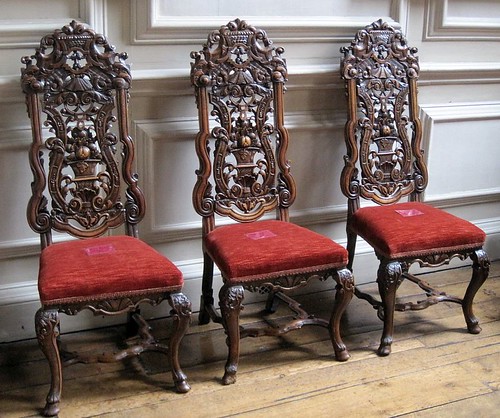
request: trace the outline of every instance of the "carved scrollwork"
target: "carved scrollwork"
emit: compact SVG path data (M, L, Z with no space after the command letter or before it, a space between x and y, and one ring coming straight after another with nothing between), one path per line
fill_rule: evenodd
M228 311L237 309L241 310L242 308L241 304L244 298L244 288L241 286L222 286L220 293L219 304L223 310Z
M68 315L75 315L83 310L90 310L96 315L117 315L137 310L141 304L146 303L155 306L162 302L166 298L165 294L159 294L157 295L142 295L112 299L95 301L86 301L62 304L59 307L59 311Z
M189 317L192 313L190 300L182 293L175 293L170 295L172 301L172 305L174 309L172 313L181 316L185 317Z
M467 249L462 251L457 251L445 253L432 254L428 254L421 256L415 256L405 261L408 266L413 263L418 263L420 267L438 267L447 264L449 264L452 259L457 258L461 260L465 260L470 257L474 262L477 258L477 261L482 268L488 268L489 264L489 261L485 251L481 249L476 250Z
M326 270L322 272L317 272L294 274L283 276L258 284L245 284L245 288L250 291L262 294L281 292L285 292L301 288L307 285L310 281L315 280L324 281L336 274L334 270Z
M489 273L490 265L491 264L488 256L486 252L482 248L473 252L470 256L474 263L478 265L481 269L483 269L486 276L487 277Z
M410 193L421 193L427 184L427 174L420 147L421 137L421 127L416 110L416 82L419 72L419 68L416 48L410 48L401 32L393 28L387 23L379 20L359 31L349 47L340 49L344 55L341 66L341 73L346 82L350 113L346 129L346 141L348 153L345 159L345 172L343 182L343 192L350 198L364 197L382 203L391 203ZM355 164L358 157L360 182L356 181L359 172L355 172Z
M390 288L396 287L397 289L404 278L403 272L407 271L407 267L405 263L397 261L393 261L391 262L382 262L379 267L377 278L377 283L384 288L385 292L388 292Z
M337 271L336 270L335 276L338 283L341 289L345 291L352 292L354 292L354 288L355 286L354 282L354 278L350 270L344 268Z
M418 262L421 267L438 267L442 265L449 264L453 258L459 258L460 260L464 260L469 256L469 252L464 252L462 253L445 253L426 255L422 257L415 257L411 262Z
M35 322L36 334L39 342L42 347L43 343L47 337L52 338L57 338L59 335L59 315L57 310L47 310L39 309L36 314L35 318Z
M255 219L277 206L282 198L285 206L292 199L294 186L285 159L276 156L280 147L286 147L287 138L280 138L287 133L275 118L276 85L286 82L287 72L285 60L281 56L283 49L274 47L264 31L249 25L244 21L237 19L210 34L202 51L192 53L191 80L195 88L203 128L197 139L197 149L200 161L200 168L197 172L198 182L195 187L196 207L199 213L204 214L209 210L239 220L244 219L248 220ZM213 162L214 194L209 196L208 177L212 172L209 168L210 161L209 148L204 142L214 141ZM277 176L279 171L287 172L284 180L277 189ZM211 120L215 126L208 132L208 108L211 104Z
M44 37L34 55L21 59L26 66L22 71L21 84L27 99L28 111L31 117L40 111L47 116L44 124L50 135L42 135L42 129L33 128L33 150L30 155L34 177L33 187L35 191L29 207L30 223L36 231L47 232L47 214L51 215L50 226L60 231L65 231L77 236L88 236L93 233L101 234L108 228L123 223L124 209L120 194L120 164L116 147L118 139L112 129L118 115L126 120L126 105L131 78L129 68L125 61L126 53L117 53L104 36L96 33L79 22L73 21L68 25ZM136 175L124 173L124 178L129 187L127 208L131 209L130 222L142 216L142 194L136 190ZM120 140L123 146L123 170L130 170L128 159L132 145L130 138L120 122ZM50 211L47 207L46 199L40 191L45 185L45 175L50 196ZM48 161L46 169L42 155L48 153Z

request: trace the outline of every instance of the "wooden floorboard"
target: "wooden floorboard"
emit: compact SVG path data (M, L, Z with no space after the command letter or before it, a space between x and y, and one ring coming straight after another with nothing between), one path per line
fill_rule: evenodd
M396 313L393 352L389 357L380 358L375 353L380 337L382 325L372 307L365 301L354 299L349 306L343 322L343 337L352 355L348 362L335 362L327 330L316 327L307 327L282 337L249 338L242 340L237 384L222 387L220 381L227 352L224 333L216 323L198 327L195 319L182 344L182 364L193 390L186 395L176 394L164 355L149 354L122 363L72 366L65 369L61 417L142 417L149 418L170 416L185 417L306 417L310 416L421 417L493 417L500 408L500 261L492 264L489 278L476 297L474 308L483 329L479 335L467 334L460 306L452 303L442 303L423 311ZM0 417L37 417L49 386L48 366L34 339L0 345ZM95 348L102 343L111 349L121 336L122 327L103 329L64 335L64 340L71 349ZM459 268L433 274L432 279L450 293L462 295L470 276L470 269ZM327 317L333 298L333 291L329 290L317 294L300 296L304 307L314 307ZM262 305L253 304L245 307L243 319L247 323L259 321ZM161 339L168 335L170 320L153 320L154 334ZM404 300L415 299L415 287L404 284L399 293ZM376 285L364 285L364 290L376 293ZM281 307L274 318L287 314Z

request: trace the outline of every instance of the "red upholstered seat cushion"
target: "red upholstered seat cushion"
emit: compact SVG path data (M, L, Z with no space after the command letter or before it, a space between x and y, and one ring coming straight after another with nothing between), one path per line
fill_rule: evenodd
M205 241L205 249L220 269L224 279L232 283L241 283L251 281L259 281L288 274L305 273L324 270L330 268L344 267L347 263L348 255L344 248L326 237L307 229L288 222L274 220L262 221L222 226L207 234Z
M144 293L149 291L158 292L180 290L183 282L182 274L173 263L141 240L127 236L117 236L73 241L51 245L43 250L40 257L40 264L38 284L41 301L43 305L65 302L92 300L99 300Z
M419 202L406 202L391 205L362 208L355 212L349 222L349 227L360 236L373 246L376 251L385 257L392 259L457 251L483 247L486 235L482 230L471 223L441 210Z

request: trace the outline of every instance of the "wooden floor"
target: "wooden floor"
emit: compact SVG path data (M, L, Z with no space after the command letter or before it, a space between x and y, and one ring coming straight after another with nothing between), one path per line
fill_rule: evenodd
M230 416L253 417L334 417L343 416L366 417L498 417L500 406L500 261L492 265L490 277L476 297L475 312L480 319L483 330L479 335L467 334L459 305L443 302L424 311L396 313L395 341L392 354L382 359L375 354L382 326L373 309L364 301L354 299L350 305L343 325L344 338L352 357L345 363L335 362L327 331L317 327L307 327L281 338L248 338L243 340L237 384L229 386L220 385L226 353L225 336L218 325L197 326L195 318L188 334L183 341L182 364L193 390L182 396L174 392L170 374L163 355L149 354L122 364L76 365L66 368L60 417L225 417ZM48 390L48 366L34 340L0 345L0 417L37 417ZM112 345L122 328L107 329L65 335L64 340L70 344L70 348L93 347L98 343ZM435 274L431 282L445 285L449 293L462 294L470 269L461 268ZM305 306L314 306L327 313L334 292L326 291L320 294L300 297ZM168 320L153 321L154 333L162 339L167 333ZM254 321L261 304L252 304L243 311L246 321ZM404 283L400 293L410 295L415 288ZM366 285L364 290L375 290L374 285Z

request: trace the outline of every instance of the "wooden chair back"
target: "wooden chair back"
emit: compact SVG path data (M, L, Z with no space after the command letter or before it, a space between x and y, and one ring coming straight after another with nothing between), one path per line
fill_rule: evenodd
M134 146L128 132L127 111L131 78L126 53L117 53L104 37L74 20L68 25L43 38L34 56L22 58L26 68L22 69L22 84L30 117L33 138L29 153L31 169L33 173L32 194L28 207L28 221L33 230L40 234L43 248L52 244L52 231L65 232L80 238L97 237L125 223L127 235L137 236L136 224L143 218L145 207L143 195L137 184L137 176L132 170ZM122 190L122 185L126 186L126 191Z
M194 208L203 217L206 233L214 228L215 214L225 216L240 222L250 222L258 219L270 211L277 210L277 219L288 220L288 209L295 197L295 183L289 171L289 166L285 156L288 144L288 133L283 123L283 95L287 72L286 62L282 57L283 49L274 47L263 30L254 28L243 21L237 19L211 33L202 51L192 53L191 79L194 86L198 108L200 129L196 141L196 149L200 165L193 194Z
M417 93L417 81L419 74L419 65L416 55L417 49L409 47L402 33L380 19L367 27L358 31L350 46L342 48L341 75L346 81L346 91L348 99L348 120L345 126L347 153L341 179L342 192L349 198L351 212L355 211L359 205L360 198L368 199L380 204L388 204L396 202L407 195L410 200L421 200L421 196L427 184L427 170L421 147L422 129L418 114Z

